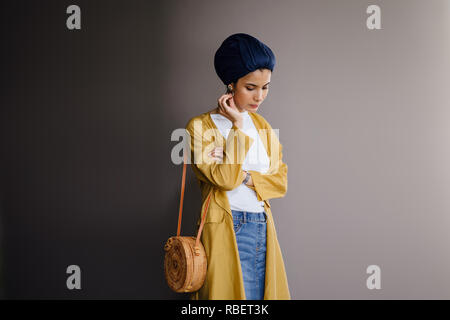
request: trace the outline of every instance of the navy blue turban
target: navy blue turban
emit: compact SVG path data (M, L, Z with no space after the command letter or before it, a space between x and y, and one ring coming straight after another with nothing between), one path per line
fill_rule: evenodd
M276 62L275 57L271 49L257 39L245 33L237 33L226 38L216 52L214 59L214 66L217 74L224 84L227 85L236 81L247 74L261 68L266 68L273 71Z

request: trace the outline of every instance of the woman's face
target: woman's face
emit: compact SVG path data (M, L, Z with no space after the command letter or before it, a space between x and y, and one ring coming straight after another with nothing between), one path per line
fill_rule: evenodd
M249 112L256 112L261 104L265 99L268 93L269 88L269 84L271 76L271 71L268 69L258 69L237 80L237 84L233 84L234 96L234 101L236 106L240 112L248 111Z

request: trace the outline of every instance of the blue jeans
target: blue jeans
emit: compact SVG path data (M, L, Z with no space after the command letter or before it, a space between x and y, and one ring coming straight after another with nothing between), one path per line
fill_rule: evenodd
M264 296L265 282L266 258L266 243L267 221L267 216L265 212L249 212L232 210L234 228L240 259L246 298L248 300L263 300Z

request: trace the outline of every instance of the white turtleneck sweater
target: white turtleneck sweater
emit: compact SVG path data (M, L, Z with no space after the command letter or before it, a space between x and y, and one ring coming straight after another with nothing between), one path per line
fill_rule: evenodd
M252 120L247 111L242 112L243 118L243 126L241 130L247 135L251 137L254 141L249 150L242 165L242 170L252 170L264 173L268 171L270 164L270 160L264 145ZM257 199L256 192L243 183L240 186L232 190L226 192L227 194L231 209L232 210L251 212L264 212L264 201L258 201ZM225 139L227 140L229 132L232 127L232 122L225 117L219 114L210 114L211 117L218 129Z

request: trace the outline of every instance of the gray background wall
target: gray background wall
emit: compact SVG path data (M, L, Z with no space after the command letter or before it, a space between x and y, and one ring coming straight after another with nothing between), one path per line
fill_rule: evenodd
M5 298L113 298L183 299L188 297L170 292L163 277L163 244L176 230L182 167L171 163L170 152L176 143L169 140L173 130L184 127L188 119L213 108L224 89L213 68L213 53L228 35L238 32L250 33L271 47L278 59L269 94L259 111L279 132L289 170L287 196L271 201L293 299L450 299L450 169L450 91L450 3L446 1L206 1L76 1L82 11L82 30L70 31L65 28L67 1L13 2L1 5L3 50L1 81L1 227L3 293ZM200 204L198 186L189 168L182 234L192 235ZM71 291L66 288L66 268L73 263L82 269L82 291ZM366 29L366 8L373 3L381 7L381 30ZM375 264L381 267L381 291L366 288L366 267Z

